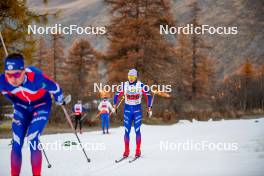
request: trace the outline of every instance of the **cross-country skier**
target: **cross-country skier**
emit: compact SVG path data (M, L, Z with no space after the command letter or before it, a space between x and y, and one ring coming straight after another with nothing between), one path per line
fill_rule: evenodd
M152 97L148 89L143 83L138 80L137 79L137 70L135 69L131 69L128 73L128 81L127 81L123 84L121 84L121 89L115 94L114 99L114 109L116 110L119 98L123 96L123 94L125 98L124 113L124 120L125 134L124 136L125 150L123 154L123 157L128 157L130 152L129 145L130 138L129 137L130 132L132 124L132 122L134 123L134 127L136 135L136 149L135 158L140 157L141 153L140 147L141 145L141 134L140 129L142 118L142 112L141 103L142 95L144 95L147 103L149 117L152 113L151 106Z
M75 132L77 129L79 123L79 131L81 135L82 133L82 116L83 118L86 114L85 111L86 111L83 105L82 106L82 101L80 100L78 100L76 104L75 104L73 108L73 112L72 115L74 115L75 119Z
M51 109L52 102L51 95L52 94L57 104L62 105L64 104L62 91L58 84L49 78L35 67L24 67L24 57L20 54L15 53L6 56L4 65L5 73L0 75L0 92L11 101L14 107L14 120L12 124L13 138L11 157L11 176L18 176L20 173L22 161L22 152L21 152L25 137L26 135L30 145L32 173L35 176L41 175L42 158L42 154L38 147L39 141L39 137L48 121Z
M106 132L108 135L109 131L109 113L110 111L114 112L113 106L111 104L108 99L106 95L104 95L103 98L98 107L98 111L99 110L102 123L102 126L103 134L105 134L105 129L106 127Z

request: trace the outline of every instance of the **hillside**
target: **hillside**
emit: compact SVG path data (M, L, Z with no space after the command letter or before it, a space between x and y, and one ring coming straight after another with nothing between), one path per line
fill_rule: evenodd
M237 26L239 31L239 35L205 35L204 38L212 48L207 54L217 61L216 67L218 75L218 78L223 78L224 74L228 74L233 73L236 68L239 67L246 58L250 58L257 63L264 63L264 50L263 48L264 38L263 34L264 30L264 17L263 13L264 7L264 3L260 0L255 0L251 1L247 0L218 0L214 1L206 0L198 0L199 7L201 8L200 23L215 26ZM59 0L55 2L51 2L46 6L35 0L30 0L29 3L30 8L35 11L54 11L59 10L60 16L56 19L51 19L49 24L60 23L66 26L72 24L77 24L83 26L105 26L109 24L109 9L106 5L103 0ZM186 1L174 0L172 2L171 10L179 27L189 23L190 15L191 15L189 5L192 1L190 0ZM105 36L96 36L88 35L84 36L68 35L66 38L66 45L69 46L74 39L82 37L88 38L96 49L104 52L107 50L108 42Z

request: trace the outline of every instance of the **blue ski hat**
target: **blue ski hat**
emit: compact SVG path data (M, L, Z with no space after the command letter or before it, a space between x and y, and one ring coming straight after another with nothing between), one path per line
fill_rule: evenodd
M5 70L24 70L24 59L23 55L14 53L15 54L12 54L8 55L5 59Z

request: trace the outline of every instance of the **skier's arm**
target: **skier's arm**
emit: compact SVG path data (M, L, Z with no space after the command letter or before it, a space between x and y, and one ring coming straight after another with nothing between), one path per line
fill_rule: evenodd
M42 74L43 80L44 85L46 86L43 88L53 95L57 104L62 105L63 103L63 96L62 91L58 84L59 83L57 83L44 74Z
M148 107L148 108L152 108L151 105L152 107L151 101L152 103L152 98L151 94L149 90L148 91L146 86L144 86L143 82L141 86L142 86L142 94L144 95L146 102L146 103Z
M82 117L83 115L82 120L84 117L85 115L86 117L87 112L86 114L87 110L83 105L82 107Z
M87 109L84 105L83 107L82 105L83 112L85 115L87 111L88 113L88 107Z
M115 107L114 109L112 105L109 101L108 103L108 107L112 113L115 113Z
M143 82L142 85L142 93L145 97L148 108L148 109L147 113L149 118L153 117L152 116L152 100L153 96L152 98L150 91L146 88L148 87L144 86Z
M102 102L100 102L98 106L98 111L101 111L102 107Z
M114 97L114 102L113 100L114 108L118 103L119 98L120 100L120 96L121 98L124 93L124 86L121 86L123 87L119 90L117 92Z
M113 107L111 103L109 101L108 103L108 109L109 107L110 111L113 111Z

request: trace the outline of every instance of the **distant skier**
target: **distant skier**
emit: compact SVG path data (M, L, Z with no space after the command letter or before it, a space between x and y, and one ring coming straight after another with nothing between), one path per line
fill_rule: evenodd
M75 105L74 104L73 110L73 114L71 115L74 115L75 121L75 132L77 129L79 123L79 133L82 134L82 121L83 119L86 115L86 110L82 104L82 101L80 100L79 99Z
M125 98L124 113L124 120L125 134L124 136L125 150L123 154L123 157L128 157L130 152L129 145L130 138L129 136L132 124L133 121L134 123L134 127L136 135L136 149L135 158L140 157L141 153L140 147L141 145L141 134L140 129L142 118L142 111L141 104L142 94L145 96L148 108L148 113L150 117L152 114L151 105L152 97L146 86L141 82L137 80L137 70L133 69L131 69L128 73L128 80L130 81L127 81L123 84L121 89L118 91L114 97L114 109L116 110L119 98L120 98L123 94Z
M24 57L20 54L13 53L7 56L4 64L5 73L0 75L0 92L12 102L14 107L14 114L12 126L13 135L11 157L11 176L18 176L20 173L22 161L22 152L21 152L25 137L26 135L30 145L32 173L36 176L41 175L42 159L42 154L38 147L39 141L39 137L44 129L48 121L51 109L52 102L51 95L52 94L57 104L62 105L64 104L62 92L58 84L49 78L35 67L24 67Z
M99 112L100 110L100 115L102 123L102 126L103 134L105 134L105 129L106 127L106 132L108 135L109 131L109 117L110 119L109 114L110 114L109 112L114 110L111 104L106 96L104 96L98 107Z

